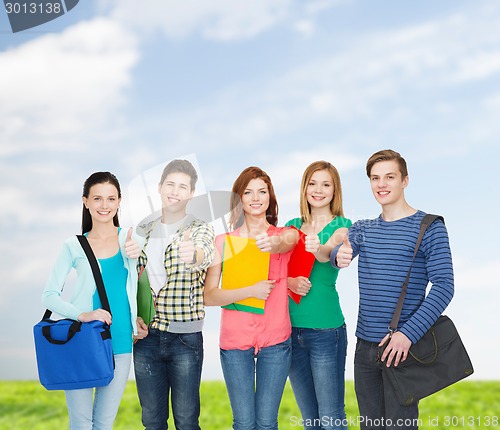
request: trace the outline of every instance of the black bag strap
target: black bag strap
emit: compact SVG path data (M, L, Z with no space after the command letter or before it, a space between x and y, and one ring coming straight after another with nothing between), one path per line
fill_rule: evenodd
M52 344L61 345L65 344L71 340L74 336L77 333L81 330L82 322L77 321L73 321L69 327L66 339L62 340L52 338L51 327L52 326L48 325L42 327L42 333L45 338Z
M412 267L417 253L425 232L430 225L437 219L440 219L444 224L444 218L439 215L430 214L426 214L421 221L419 235L416 242L413 255L407 275L402 285L402 289L392 318L391 322L388 328L391 333L395 332L397 329L403 306L409 281Z
M96 284L98 293L101 303L103 309L107 311L111 314L110 306L105 289L104 284L97 260L88 241L86 236L82 235L78 235L76 236L82 247L89 261ZM48 308L44 314L43 319L49 319L52 313Z

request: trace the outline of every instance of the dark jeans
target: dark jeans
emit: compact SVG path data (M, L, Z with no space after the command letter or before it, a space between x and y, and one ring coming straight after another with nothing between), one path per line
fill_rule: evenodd
M168 426L167 422L169 415L169 396L170 392L175 426L177 430L199 430L200 399L199 392L201 377L203 357L203 338L201 332L183 334L179 334L150 329L147 337L135 343L134 348L134 362L136 382L139 398L142 409L142 421L146 430L166 430Z
M361 430L377 429L406 430L418 429L418 405L406 406L400 405L391 384L382 369L385 364L379 360L378 343L369 342L358 338L355 351L354 366L355 389L359 408Z

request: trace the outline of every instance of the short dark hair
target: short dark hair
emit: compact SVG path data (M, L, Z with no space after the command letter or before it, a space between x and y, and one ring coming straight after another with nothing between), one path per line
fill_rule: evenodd
M168 175L172 173L182 173L186 174L190 177L190 181L191 191L194 191L198 177L196 170L194 167L189 161L176 159L169 162L165 167L161 176L160 185L162 185Z
M366 166L366 172L368 177L372 176L371 175L371 170L374 164L384 161L396 161L398 165L403 178L408 177L408 172L407 165L405 160L398 152L388 149L386 150L382 150L375 153L368 159Z

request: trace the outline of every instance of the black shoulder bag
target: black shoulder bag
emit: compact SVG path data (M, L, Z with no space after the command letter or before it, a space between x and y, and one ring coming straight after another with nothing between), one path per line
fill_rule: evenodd
M400 404L408 406L416 403L421 399L434 393L469 376L473 373L473 366L456 328L451 319L445 315L441 315L436 322L424 335L418 342L411 346L409 353L405 361L399 363L397 367L383 367L394 389ZM427 228L437 219L445 220L439 215L426 214L422 220L412 260L397 303L389 329L391 333L397 330L398 324L402 309L413 263L424 234Z

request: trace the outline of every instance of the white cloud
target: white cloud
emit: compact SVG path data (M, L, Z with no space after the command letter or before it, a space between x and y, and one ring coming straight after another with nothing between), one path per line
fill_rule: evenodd
M227 41L251 38L265 31L284 20L290 7L291 0L257 0L249 2L237 2L230 0L187 0L180 2L172 0L162 0L143 2L139 5L136 0L121 0L111 13L112 17L123 23L128 27L134 28L143 33L153 33L160 30L166 37L176 39L189 37L193 34L201 34L204 38L222 41Z
M124 102L123 91L130 83L130 73L138 58L135 40L126 29L108 19L99 18L94 20L78 23L59 34L47 34L0 54L0 134L6 135L10 143L2 146L2 155L25 151L29 148L42 145L46 148L71 148L78 140L80 133L90 133L112 119L113 111Z
M352 0L309 0L304 4L304 8L307 14L315 15L319 13L323 13L324 11L335 7L352 3Z
M500 267L500 261L491 261L487 262L479 261L471 261L470 258L454 258L455 282L456 291L466 290L478 291L498 291L498 267Z
M435 120L434 113L440 114L439 120L460 123L462 132L451 126L434 136L432 127L425 137L426 144L434 147L437 140L448 142L437 156L441 156L459 147L463 150L465 143L464 129L473 132L484 127L479 111L474 117L470 115L470 97L463 95L459 86L476 80L478 84L500 72L500 38L494 28L500 24L500 11L478 8L466 14L452 16L408 27L402 27L364 35L355 39L342 50L326 51L320 56L289 68L288 72L266 77L265 81L246 81L240 85L224 89L216 101L181 114L182 118L174 118L168 128L179 142L203 142L215 150L225 147L232 142L238 142L241 148L247 148L283 133L289 134L319 125L325 127L350 125L350 136L344 135L343 140L355 135L360 122L370 125L373 136L380 135L394 140L399 132L405 140L411 137L411 128L419 122ZM474 100L480 107L482 94L478 94ZM387 141L378 143L375 137L375 146L386 145ZM447 91L455 95L449 101ZM197 124L195 131L189 124ZM486 133L492 129L491 121ZM355 139L350 145L359 143Z
M484 100L484 107L488 109L495 113L497 113L500 108L500 92L496 91L496 92L488 97Z
M316 25L315 25L314 21L307 19L301 19L296 22L293 27L299 34L301 34L306 37L311 37L314 33L316 29Z
M496 49L493 49L486 52L478 52L458 62L457 67L457 71L452 81L457 83L484 79L500 72L500 48Z

